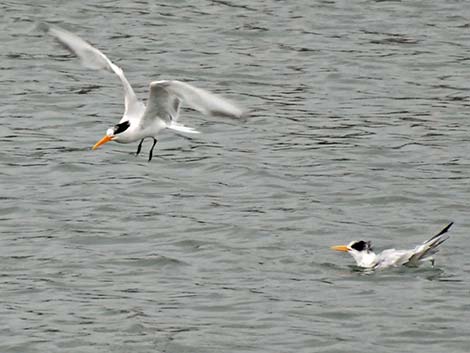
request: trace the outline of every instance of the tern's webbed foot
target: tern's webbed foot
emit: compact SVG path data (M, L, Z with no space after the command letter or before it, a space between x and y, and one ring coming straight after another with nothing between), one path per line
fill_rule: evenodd
M139 144L136 152L136 156L138 156L140 154L142 146L144 139L142 139Z
M155 146L158 141L156 140L158 139L153 138L153 143L149 153L149 157L148 162L150 162L152 160L153 152Z

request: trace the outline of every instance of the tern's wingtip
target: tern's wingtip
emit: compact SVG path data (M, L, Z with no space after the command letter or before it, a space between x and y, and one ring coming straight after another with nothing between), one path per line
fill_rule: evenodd
M248 119L251 115L253 111L251 110L242 110L241 115L240 113L240 118L244 119Z
M438 233L430 239L428 240L430 241L435 239L448 232L448 231L454 223L453 221L451 222L447 225Z
M238 118L240 122L246 123L252 116L253 110L244 110L244 109L240 111L240 113L235 117Z
M48 24L44 22L39 22L36 27L37 30L46 33L50 30L51 26Z
M444 233L448 231L454 223L452 220L450 223L445 226L441 232L442 233Z

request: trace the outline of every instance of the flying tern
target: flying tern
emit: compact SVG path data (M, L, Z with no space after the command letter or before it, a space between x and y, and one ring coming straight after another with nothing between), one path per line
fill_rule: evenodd
M137 149L136 156L140 153L144 138L153 138L153 143L149 153L149 162L152 158L153 150L157 142L156 136L163 129L167 128L178 132L189 133L200 133L194 129L183 125L177 122L181 103L185 102L190 107L208 116L221 116L235 118L240 118L245 115L245 111L229 101L205 90L177 80L164 80L150 82L147 106L138 99L133 89L124 74L122 69L115 64L99 50L88 43L77 35L58 27L42 23L39 28L54 37L61 44L73 54L80 58L83 65L91 69L112 72L118 76L124 88L124 96L125 110L120 122L106 131L106 135L93 146L93 150L110 141L115 141L121 143L129 143L141 140Z
M406 250L387 249L377 254L373 252L372 246L370 241L353 241L346 245L333 246L332 249L338 251L347 252L352 255L358 266L367 269L382 269L392 267L398 267L403 265L415 267L426 261L430 261L433 266L435 261L432 255L438 252L437 247L450 237L446 234L454 222L451 222L437 234L428 240L412 249Z

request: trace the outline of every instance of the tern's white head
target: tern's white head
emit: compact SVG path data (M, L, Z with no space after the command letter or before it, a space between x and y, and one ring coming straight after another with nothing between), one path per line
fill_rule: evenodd
M367 241L360 240L358 241L353 241L346 245L333 246L332 249L338 251L348 252L355 260L358 266L365 267L373 267L376 263L377 255L373 252L371 242Z
M106 132L106 135L91 148L94 150L100 146L110 141L116 141L118 142L125 139L126 132L129 131L130 123L129 121L125 121L123 122L118 124L113 127L109 128Z

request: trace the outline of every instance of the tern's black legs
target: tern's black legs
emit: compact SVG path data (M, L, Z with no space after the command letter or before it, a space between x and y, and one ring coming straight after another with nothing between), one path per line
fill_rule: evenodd
M153 151L156 144L158 142L157 139L153 138L153 143L149 153L149 157L148 161L150 162L152 159L153 155ZM141 151L142 145L144 141L144 139L142 139L139 144L136 152L136 156L138 156Z
M138 156L141 151L142 145L144 141L144 139L142 139L139 144L137 149L136 156Z
M152 158L153 154L153 150L157 142L158 142L156 138L153 138L153 143L149 153L149 157L148 161L150 162Z

